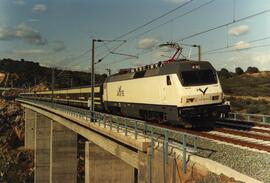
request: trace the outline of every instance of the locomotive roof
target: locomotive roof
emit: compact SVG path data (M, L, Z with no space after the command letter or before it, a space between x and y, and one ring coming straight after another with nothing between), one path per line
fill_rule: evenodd
M195 69L200 69L203 70L208 69L215 70L211 64L207 61L176 61L174 62L163 64L159 67L151 69L147 69L134 72L130 72L122 74L116 74L111 76L107 78L105 82L112 82L126 80L142 78L156 76L172 74L176 73L177 74L178 74L183 71L189 71L194 70L194 67L194 66L199 66L199 68L197 67Z

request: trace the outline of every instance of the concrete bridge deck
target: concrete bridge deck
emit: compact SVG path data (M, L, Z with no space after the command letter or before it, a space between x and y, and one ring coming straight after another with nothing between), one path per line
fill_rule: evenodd
M35 182L76 182L77 171L77 133L89 140L85 145L85 182L121 182L126 183L131 182L138 183L160 183L172 183L183 182L193 177L206 175L206 169L222 172L226 167L219 165L214 162L210 163L203 158L197 157L187 153L189 160L187 163L181 148L172 147L165 143L155 142L150 137L139 132L135 133L119 127L110 123L106 123L106 119L102 122L95 122L90 120L89 116L81 115L64 108L62 109L41 102L21 99L23 100L18 100L25 109L25 147L35 151ZM248 182L252 182L256 181L234 171L229 170L229 174L236 176L241 180L248 180ZM182 170L183 166L187 166L186 174Z

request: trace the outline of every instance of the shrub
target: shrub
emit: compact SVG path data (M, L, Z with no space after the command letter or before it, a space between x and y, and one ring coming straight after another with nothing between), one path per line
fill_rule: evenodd
M229 78L230 76L230 74L228 70L224 68L222 68L219 73L219 76L225 78Z
M235 73L238 75L242 75L244 72L242 68L238 67L236 68L235 69Z
M247 113L255 114L256 113L260 113L260 109L259 109L258 105L252 104L253 105L249 105L247 108Z
M246 71L246 73L258 73L259 71L260 70L256 67L248 67Z

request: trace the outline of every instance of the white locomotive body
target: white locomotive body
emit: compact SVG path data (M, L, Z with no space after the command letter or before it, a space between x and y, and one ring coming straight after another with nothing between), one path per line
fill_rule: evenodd
M223 93L216 71L209 62L187 61L179 61L165 64L159 64L159 67L151 68L141 68L136 71L123 74L119 74L109 77L105 82L103 86L103 99L105 110L110 112L132 117L148 120L153 120L161 122L169 121L183 124L187 123L188 119L211 117L222 113L226 114L229 110L229 106L224 104L223 103Z

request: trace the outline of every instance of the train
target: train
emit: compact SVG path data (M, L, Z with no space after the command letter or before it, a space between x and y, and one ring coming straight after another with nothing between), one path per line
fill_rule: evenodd
M197 61L185 59L169 62L162 62L135 68L127 69L116 74L107 77L103 83L94 86L94 106L95 110L152 122L178 124L188 128L196 126L200 126L209 125L207 121L227 115L230 110L230 104L224 100L224 94L215 68L207 61ZM53 100L57 103L85 108L89 108L91 103L91 86L85 87L73 88L50 91L21 93L19 97L47 101Z

